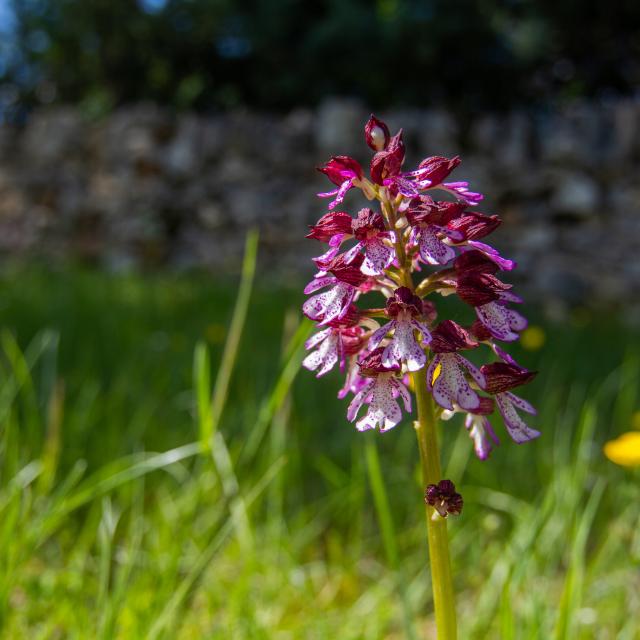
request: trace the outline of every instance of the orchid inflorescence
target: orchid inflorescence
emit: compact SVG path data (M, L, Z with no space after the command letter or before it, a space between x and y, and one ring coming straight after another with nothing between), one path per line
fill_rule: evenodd
M470 190L467 182L446 180L460 162L460 158L428 157L413 171L402 171L405 153L402 130L392 137L386 124L372 115L365 127L365 140L373 152L368 179L358 161L346 156L335 156L319 169L337 188L318 196L331 199L328 212L311 228L307 237L328 244L328 251L313 259L319 270L304 291L312 296L302 305L305 315L316 322L319 329L305 344L309 352L302 365L322 376L338 365L347 377L338 397L354 394L346 414L360 431L378 428L382 433L397 425L403 417L398 398L408 414L412 409L409 374L426 368L426 384L443 420L461 412L478 457L485 460L498 440L488 418L497 408L512 439L519 444L537 437L540 433L527 425L517 411L534 414L534 407L511 391L536 376L518 364L499 343L516 341L528 323L523 316L508 305L523 302L496 274L515 269L515 262L502 257L497 250L481 241L501 224L501 218L472 210L484 196ZM448 318L436 323L437 309L433 294L454 295L475 310L476 320L466 327ZM369 201L378 201L379 211L363 207L355 217L337 209L350 189L359 189ZM462 354L482 346L489 348L497 360L478 368ZM357 304L376 291L386 298L384 306L364 308ZM369 406L363 416L357 419L363 405Z

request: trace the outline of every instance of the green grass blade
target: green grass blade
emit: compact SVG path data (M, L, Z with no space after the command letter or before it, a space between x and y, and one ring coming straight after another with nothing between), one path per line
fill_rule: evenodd
M204 452L209 449L211 445L212 432L213 426L213 418L211 396L210 363L209 352L205 343L201 341L196 344L194 353L193 374L193 384L195 391L198 429L201 446Z
M157 640L168 628L177 624L176 619L178 611L188 597L190 593L209 565L233 529L233 522L228 519L207 547L202 552L188 574L176 588L174 594L166 604L162 611L146 636L147 640ZM286 462L284 458L274 462L243 499L248 508L258 499L282 469Z
M417 638L413 623L411 607L406 587L407 582L399 560L399 553L394 525L379 458L377 445L373 437L368 437L365 444L365 454L369 479L382 536L387 560L395 575L397 588L401 597L403 613L403 620L406 637L412 640Z
M605 483L601 478L596 484L583 511L580 515L573 538L570 542L570 563L560 604L558 621L556 627L555 636L556 640L570 640L576 637L575 632L576 614L581 605L585 587L585 555L588 538L596 512L603 494Z
M253 459L264 437L275 414L283 404L289 392L295 378L300 369L301 355L304 349L304 343L309 335L313 326L311 322L305 319L301 323L291 340L290 345L286 350L289 356L284 365L270 395L262 405L255 425L252 429L241 455L241 460L245 462Z
M247 315L254 277L256 264L259 236L257 230L251 230L248 234L246 239L241 280L221 361L215 383L211 405L211 417L209 429L201 432L201 440L206 443L210 443L211 439L217 428L226 403L229 384L237 356L240 341Z

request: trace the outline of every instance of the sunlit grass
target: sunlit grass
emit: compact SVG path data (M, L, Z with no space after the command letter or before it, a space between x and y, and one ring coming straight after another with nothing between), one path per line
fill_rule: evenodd
M322 638L359 639L404 638L412 625L418 638L433 634L417 453L409 422L384 435L357 433L344 417L345 404L334 399L340 378L330 375L318 385L307 371L294 380L306 327L299 324L299 290L257 279L235 359L227 357L225 391L214 392L236 297L239 273L218 284L206 276L107 276L92 272L6 271L0 284L0 497L0 637L12 638ZM634 427L640 407L640 335L612 319L581 315L553 325L534 318L536 331L516 357L526 366L542 371L527 396L541 408L539 441L517 447L497 425L502 444L484 464L473 457L470 440L457 420L443 425L444 464L466 499L464 514L450 525L463 638L634 639L640 637L640 565L639 476L637 470L616 467L602 455L602 443Z

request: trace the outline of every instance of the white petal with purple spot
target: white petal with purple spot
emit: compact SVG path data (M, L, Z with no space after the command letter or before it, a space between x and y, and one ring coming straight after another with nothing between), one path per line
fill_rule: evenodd
M457 360L459 364L467 370L479 386L484 389L486 386L486 380L484 374L472 363L469 360L458 354L455 354Z
M411 320L396 320L394 330L394 334L389 344L385 349L382 355L382 364L387 367L398 365L405 363L409 371L416 371L422 368L426 362L426 356L415 337L413 324Z
M383 375L379 375L375 380L368 410L365 416L356 423L356 427L359 431L363 431L379 427L381 433L392 428L399 423L402 418L402 413L400 408L393 396L394 387L389 376Z
M457 354L453 353L439 354L441 369L440 373L433 385L433 394L434 398L439 405L446 409L452 410L454 408L453 404L457 403L461 408L469 410L477 409L481 403L479 397L470 387L459 364Z
M419 235L419 247L420 255L425 262L434 265L438 264L443 265L455 258L455 250L450 246L444 243L439 239L434 231L433 227L430 225L420 229Z
M352 422L356 417L359 410L364 403L369 400L367 397L370 393L371 388L376 380L373 379L367 379L361 389L355 395L348 407L347 412L347 419Z
M325 276L321 277L315 277L312 281L308 283L303 292L306 294L308 294L335 283L338 281L334 276Z
M349 265L356 257L360 252L363 242L359 242L346 252L344 254L344 262Z
M513 394L505 393L498 393L495 397L498 407L510 436L517 443L522 443L533 439L539 436L540 432L528 426L518 414L512 400Z
M302 363L305 368L314 371L319 368L316 376L320 377L332 369L338 361L340 357L340 337L338 331L329 330L329 334L321 344L319 348L315 351L306 356Z
M331 331L330 327L318 332L309 338L305 343L305 349L308 350L312 349L317 346L321 342L326 339Z
M427 326L423 323L417 320L413 319L412 321L413 327L421 333L423 341L430 344L432 338L431 333Z
M389 267L393 260L395 255L395 251L392 247L388 246L378 238L374 238L364 243L365 251L365 258L361 266L361 272L366 275L380 275Z
M505 392L505 394L509 399L514 406L522 411L523 411L532 415L536 415L537 411L530 403L516 395L511 392Z
M490 302L484 305L476 307L476 313L479 319L493 336L501 340L510 342L518 339L519 335L515 332L524 322L526 327L526 321L521 315L514 311L509 309L502 305L495 302Z
M395 326L395 320L393 320L388 323L379 329L374 332L371 336L369 340L369 349L371 350L375 349L386 336L389 332L393 330Z
M474 443L474 449L477 456L480 460L486 460L488 457L494 445L499 445L499 441L492 428L489 421L486 416L467 414L465 421L465 425Z
M325 292L309 298L303 305L303 311L311 320L321 320L320 325L325 325L333 320L338 319L346 315L349 306L353 300L355 295L356 289L347 283L340 282L329 290Z
M412 409L411 395L409 391L405 385L399 380L395 378L391 379L394 389L398 396L402 399L405 410L407 413L411 413Z

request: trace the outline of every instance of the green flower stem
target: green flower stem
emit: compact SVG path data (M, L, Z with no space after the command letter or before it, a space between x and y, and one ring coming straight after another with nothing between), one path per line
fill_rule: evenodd
M457 640L455 601L451 570L447 525L446 520L438 516L433 520L434 509L425 503L432 586L438 640ZM427 390L426 381L426 367L411 374L417 405L418 420L414 424L418 440L424 488L430 484L436 484L442 479L436 429L436 420L432 399ZM398 280L414 291L414 286L403 242L398 231L396 235L395 249L400 265ZM397 218L395 204L384 197L380 201L390 229L395 229Z
M447 521L440 517L432 518L434 511L430 506L425 504L432 586L438 640L455 640L457 636L455 601L452 578L447 527ZM423 481L423 485L436 484L442 479L437 440L436 425L433 403L426 386L426 368L411 373L417 404L418 421L414 422L419 446Z

